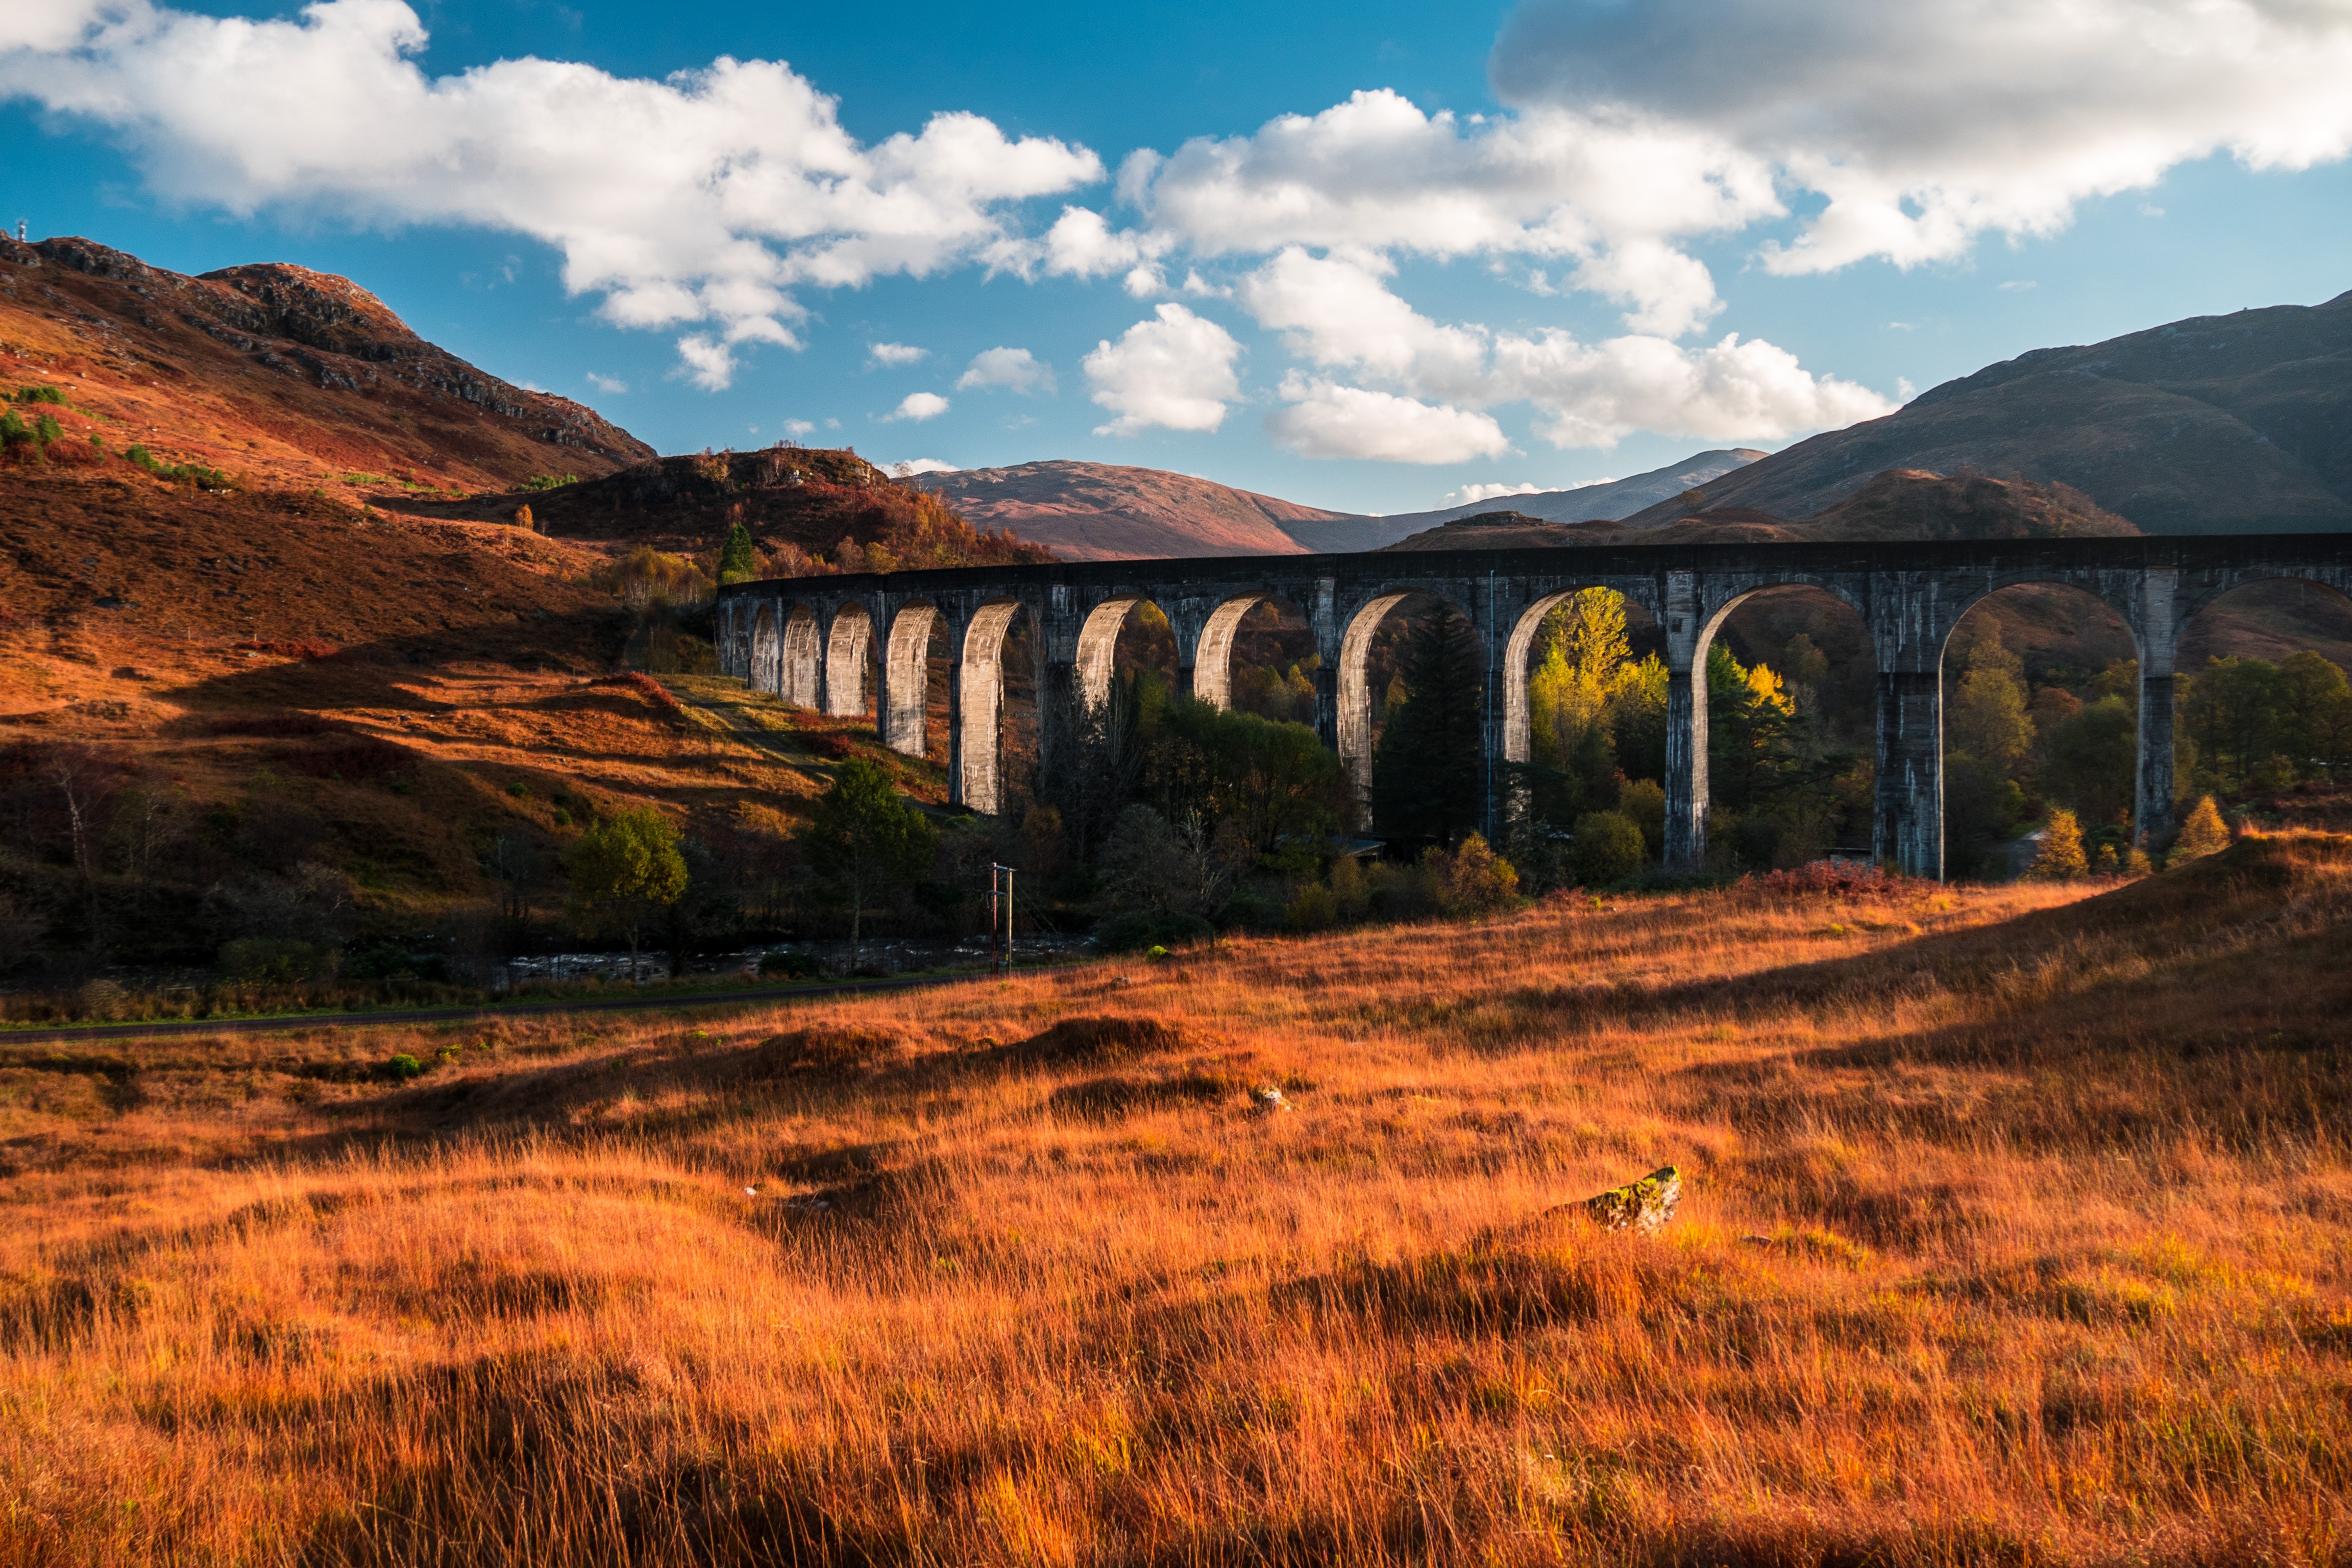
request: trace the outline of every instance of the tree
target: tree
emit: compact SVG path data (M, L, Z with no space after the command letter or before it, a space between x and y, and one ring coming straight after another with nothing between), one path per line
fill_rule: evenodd
M2168 858L2168 865L2179 865L2221 852L2229 847L2230 834L2221 816L2214 797L2209 794L2201 797L2186 820Z
M2013 780L2030 758L2035 735L2028 712L2028 698L2019 660L2004 647L1996 625L1976 641L1965 657L1964 671L1944 721L1947 746L1995 767Z
M2122 698L2110 696L2096 700L2053 725L2045 738L2044 785L2050 795L2072 807L2082 819L2102 824L2132 808L2137 763L2137 711Z
M930 868L937 851L937 832L919 810L898 797L887 770L871 761L855 759L839 763L831 784L800 838L810 867L847 898L851 913L852 967L857 966L862 948L862 914L867 900L888 889L912 882Z
M739 521L733 525L723 545L718 569L718 583L723 585L752 580L758 574L757 559L752 539L746 526Z
M1481 699L1477 643L1465 620L1449 608L1443 607L1424 617L1413 629L1401 672L1406 700L1391 705L1374 758L1374 817L1385 833L1447 841L1478 825L1482 801Z
M641 933L646 922L684 895L689 877L675 827L659 812L648 807L624 812L591 826L571 847L565 858L571 886L569 909L583 926L604 926L623 931L630 943L632 983L637 980Z
M2087 875L2088 864L2079 821L2073 812L2060 807L2052 812L2042 836L2040 850L2027 875L2034 880L2074 880Z
M2224 790L2244 787L2280 747L2289 691L2278 668L2263 660L2247 658L2214 658L2195 682L2185 703L2184 726L2196 745L2201 769Z
M1171 822L1203 814L1212 828L1231 823L1258 855L1272 851L1280 839L1328 834L1340 828L1352 802L1343 765L1310 728L1200 703L1178 702L1165 710L1149 761L1150 782Z

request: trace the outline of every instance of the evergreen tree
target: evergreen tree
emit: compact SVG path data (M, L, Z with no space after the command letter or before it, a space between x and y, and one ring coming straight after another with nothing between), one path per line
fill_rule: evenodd
M752 539L746 526L738 521L730 531L723 546L719 564L718 580L721 586L754 579L759 570Z
M1401 672L1405 699L1391 705L1374 758L1374 818L1382 832L1401 837L1425 837L1446 842L1478 826L1481 815L1483 777L1478 643L1466 622L1448 608L1426 616L1412 630Z

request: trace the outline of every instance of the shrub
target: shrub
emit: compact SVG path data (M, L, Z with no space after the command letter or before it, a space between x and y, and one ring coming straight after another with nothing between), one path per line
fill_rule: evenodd
M1097 926L1093 941L1104 952L1127 952L1143 950L1155 946L1174 947L1213 939L1215 931L1207 921L1196 915L1167 911L1132 911L1109 918Z
M1326 929L1336 923L1339 918L1339 904L1331 890L1319 883L1307 883L1300 888L1286 908L1284 923L1287 929L1297 931L1311 931Z
M1621 791L1616 809L1636 824L1642 834L1647 857L1654 860L1663 855L1665 800L1663 785L1652 778L1629 781Z
M291 984L333 970L335 949L292 939L248 938L228 942L219 952L220 965L232 978L251 983Z
M795 980L821 978L824 973L823 966L813 955L788 952L772 952L762 955L758 963L758 973L761 978Z
M24 405L68 405L68 401L61 389L54 384L37 384L21 388L14 395L14 402Z
M421 1076L427 1069L415 1056L404 1052L391 1057L386 1063L386 1071L390 1077L398 1081L407 1081Z
M538 492L554 489L578 482L576 474L568 473L559 476L543 474L534 476L523 481L517 489L523 492Z
M1622 811L1591 813L1577 820L1570 855L1579 881L1588 886L1615 882L1639 870L1643 862L1645 847L1642 829Z
M1483 913L1510 907L1518 900L1518 875L1509 862L1496 856L1483 837L1475 833L1469 836L1451 857L1444 858L1442 902L1449 913Z
M233 488L229 478L222 471L194 463L170 464L159 461L143 444L133 444L125 453L126 459L154 477L174 483L184 483L203 491L227 491Z

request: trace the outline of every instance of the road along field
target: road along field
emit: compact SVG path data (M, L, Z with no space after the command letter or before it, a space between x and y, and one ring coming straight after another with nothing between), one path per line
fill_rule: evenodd
M547 1019L9 1057L0 1086L0 1563L2337 1563L2352 1551L2352 1175L2346 1154L2352 839L2269 837L2138 884L1960 889L1789 876L1706 894L1559 901L1486 923L1390 929L725 1018ZM1683 1174L1681 1210L1652 1237L1598 1229L1574 1201L1670 1163Z

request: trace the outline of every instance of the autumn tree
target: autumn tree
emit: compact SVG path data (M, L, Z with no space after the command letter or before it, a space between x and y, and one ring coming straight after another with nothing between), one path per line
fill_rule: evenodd
M645 925L685 894L689 876L676 828L657 810L648 807L621 813L589 826L564 857L570 881L569 910L583 927L614 929L626 935L630 949L632 983L637 980L641 936Z
M2027 875L2033 879L2055 881L2077 879L2087 874L2089 868L2079 820L2072 811L2060 807L2052 812L2042 837L2040 850Z
M2208 795L2201 797L2184 823L2168 857L2168 865L2179 865L2221 852L2230 846L2230 833L2221 816L2214 796Z
M937 833L925 816L896 794L889 773L877 763L855 758L838 764L832 783L800 837L803 854L811 868L845 896L850 907L852 966L856 968L862 951L862 913L869 901L891 889L909 884L929 870L938 851Z

